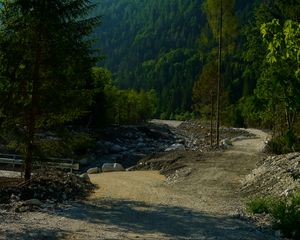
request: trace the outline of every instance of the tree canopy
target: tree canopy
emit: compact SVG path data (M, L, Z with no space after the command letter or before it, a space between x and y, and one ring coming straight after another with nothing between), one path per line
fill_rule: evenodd
M91 49L91 42L88 36L93 30L99 19L97 17L91 18L87 16L94 6L87 0L14 0L12 1L2 1L2 7L0 15L0 75L1 79L0 88L0 101L1 123L3 131L9 131L15 138L19 145L19 149L25 156L25 178L30 179L33 156L38 150L38 142L36 136L38 129L64 124L84 115L92 101L91 68L96 62Z

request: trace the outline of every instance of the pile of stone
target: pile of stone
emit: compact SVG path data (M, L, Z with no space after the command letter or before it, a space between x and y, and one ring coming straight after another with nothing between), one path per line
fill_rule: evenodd
M110 163L120 163L125 169L135 165L138 161L148 155L162 151L166 149L176 142L175 133L171 131L169 127L165 126L160 126L152 124L144 124L146 125L132 126L117 126L100 129L95 132L95 139L98 139L97 143L96 152L87 158L81 160L80 164L82 172L85 172L92 168L102 168L103 164Z
M270 156L258 163L258 167L252 171L252 173L246 176L242 183L241 192L247 195L257 195L261 196L274 195L279 197L282 196L287 196L291 194L296 191L300 191L300 153L292 153L283 155Z
M55 202L55 203L68 201L70 200L81 199L88 196L92 192L95 187L89 180L88 178L84 178L71 173L66 173L59 171L53 170L43 170L37 173L32 179L30 183L26 184L21 184L14 186L0 188L0 204L8 204L14 201L25 201L33 199L44 202Z
M210 125L202 121L190 120L191 121L186 121L181 124L176 130L177 134L177 137L179 137L178 141L183 141L186 149L195 151L197 150L201 151L205 151L218 150L215 147L211 148L210 144L211 136L210 129ZM222 149L226 149L232 145L232 142L254 136L247 131L242 129L237 128L233 128L221 127L220 130L220 144ZM215 127L214 125L213 136L213 142L216 138L215 133Z

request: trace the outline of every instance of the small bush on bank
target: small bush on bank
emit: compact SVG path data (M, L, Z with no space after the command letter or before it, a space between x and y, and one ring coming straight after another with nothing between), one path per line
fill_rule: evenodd
M300 239L300 192L298 192L289 197L282 199L273 197L259 198L255 198L251 200L247 203L248 210L252 213L256 214L260 214L264 213L269 214L274 218L274 228L280 230L284 235L286 237L294 239Z
M271 203L273 200L273 198L267 197L269 198L265 197L267 198L255 198L248 202L247 204L247 208L249 212L256 214L261 214L265 213L268 214L269 212L269 207Z
M300 149L299 140L296 135L293 131L287 131L285 134L274 137L268 142L268 148L271 153L278 154L284 154L292 152L299 151Z

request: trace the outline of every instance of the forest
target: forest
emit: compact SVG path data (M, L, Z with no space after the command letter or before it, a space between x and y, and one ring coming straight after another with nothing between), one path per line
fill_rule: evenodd
M109 1L104 0L99 3L97 11L102 17L102 23L95 33L100 39L96 44L105 58L100 65L112 70L114 82L123 89L130 88L155 92L158 103L154 116L166 119L186 119L194 117L207 118L215 118L216 98L218 73L220 5L218 1L210 0L197 0L133 1L129 0ZM222 76L220 90L220 118L221 124L244 127L259 127L272 129L275 137L274 147L277 152L287 151L295 147L299 122L297 115L299 108L299 20L300 4L298 0L279 0L259 1L223 0L223 11L221 71Z
M300 0L35 0L0 0L0 239L167 239L300 239Z
M38 137L39 132L51 129L60 129L67 125L85 126L94 128L112 125L135 124L145 122L153 117L180 120L195 118L208 119L222 125L245 127L258 127L272 130L274 152L281 153L299 149L299 126L300 78L299 61L300 51L299 0L276 0L247 2L239 0L223 0L222 5L216 0L114 0L90 1L86 0L72 1L33 1L17 0L15 1L1 1L0 58L0 120L2 141L16 151L25 155L28 168L25 172L25 177L29 178L30 168L34 156L42 151L36 142L42 142Z

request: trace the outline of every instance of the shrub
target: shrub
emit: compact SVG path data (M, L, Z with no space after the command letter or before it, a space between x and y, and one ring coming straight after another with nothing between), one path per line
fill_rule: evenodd
M252 213L256 214L269 213L269 208L270 202L274 199L270 198L255 198L248 202L247 203L247 210Z
M276 228L281 230L283 234L287 237L290 237L296 239L300 239L300 193L297 193L287 199L278 201L276 205L275 204L271 210L272 216L277 220L275 224Z
M40 155L51 157L55 157L62 158L60 157L69 158L74 158L81 157L87 154L89 150L96 148L96 143L95 139L90 136L89 134L85 133L75 133L64 130L57 134L59 135L58 139L47 139L39 142L39 147Z
M278 136L272 138L268 143L268 150L269 148L271 153L280 154L284 154L300 150L298 141L293 131L287 131L285 134Z
M66 142L69 146L69 147L75 155L76 156L84 156L90 150L95 148L96 147L96 143L95 139L90 136L89 134L85 133L79 133L72 135Z
M253 199L247 203L248 210L253 213L258 214L264 213L269 214L274 218L274 228L281 230L285 237L296 239L300 239L300 193L296 193L291 196L283 199L269 197L265 198L257 198Z

